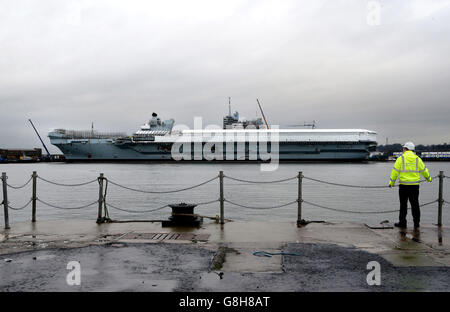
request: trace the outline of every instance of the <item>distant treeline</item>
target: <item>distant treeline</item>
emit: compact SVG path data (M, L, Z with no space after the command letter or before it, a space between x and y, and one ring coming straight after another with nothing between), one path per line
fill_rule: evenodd
M428 145L417 145L416 147L416 151L421 152L439 152L450 151L450 143L442 143L444 144ZM396 143L394 144L382 145L378 145L377 151L381 152L391 154L394 152L402 152L403 149L402 144Z

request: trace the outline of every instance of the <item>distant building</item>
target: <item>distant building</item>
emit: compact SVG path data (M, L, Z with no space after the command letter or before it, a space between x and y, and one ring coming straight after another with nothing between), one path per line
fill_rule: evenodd
M450 160L450 152L445 151L443 152L428 152L424 151L424 152L417 151L416 154L424 160ZM395 152L394 151L393 156L395 159L399 157L404 153L401 152Z
M40 148L35 148L33 149L0 149L0 156L1 160L5 161L14 161L37 160L41 158L42 156L42 149Z
M419 152L421 158L426 159L433 159L450 160L450 152Z

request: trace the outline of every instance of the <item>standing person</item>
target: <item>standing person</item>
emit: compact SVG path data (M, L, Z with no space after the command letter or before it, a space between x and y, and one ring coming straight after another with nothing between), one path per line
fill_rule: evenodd
M415 150L415 146L412 142L408 142L403 145L403 154L397 158L390 176L389 187L393 187L398 176L399 181L399 195L400 205L399 222L394 224L397 227L406 228L407 224L406 218L407 214L407 202L410 201L413 216L414 228L419 228L420 224L419 188L420 178L420 173L429 183L432 180L427 168L420 157L418 157L413 151Z

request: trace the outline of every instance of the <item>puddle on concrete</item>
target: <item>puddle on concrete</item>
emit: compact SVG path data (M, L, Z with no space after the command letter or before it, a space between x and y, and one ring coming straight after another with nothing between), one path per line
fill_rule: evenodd
M395 266L403 267L430 266L438 266L442 265L437 262L431 257L427 255L423 254L403 253L388 253L383 255L384 258Z
M224 276L225 277L226 273L225 273L221 275L219 274L223 272L216 271L201 273L200 278L201 281L200 284L200 288L203 289L220 289L220 285L223 281Z
M113 283L104 285L101 289L101 291L137 291L173 292L178 284L177 280L151 280L144 279L140 280L133 277L127 277L123 276L122 278L114 280L118 283Z
M222 271L227 272L253 272L282 273L282 255L275 255L271 257L262 257L253 255L253 250L243 249L236 247L237 252L231 253L227 253L226 260L223 265ZM265 251L269 252L276 253L280 252L282 250L268 249L266 247Z

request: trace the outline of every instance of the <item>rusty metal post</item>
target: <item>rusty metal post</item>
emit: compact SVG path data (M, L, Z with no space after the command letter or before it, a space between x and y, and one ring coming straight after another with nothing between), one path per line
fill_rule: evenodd
M223 171L221 171L219 172L220 190L220 224L224 224L224 185L223 180L224 176Z
M36 203L37 195L36 197L37 191L37 175L36 171L33 171L32 178L32 222L36 222Z
M7 186L7 179L6 172L3 172L2 174L2 178L3 192L3 196L4 214L4 221L5 219L4 229L10 229L9 223L8 206Z
M302 181L303 177L302 172L299 172L298 175L298 200L297 198L298 206L297 225L298 226L299 226L303 225L304 221L302 219Z
M437 224L438 226L442 226L442 208L444 200L443 199L443 187L444 173L443 171L439 171L439 184L438 203L438 220Z
M99 190L98 209L98 217L96 222L98 223L102 223L103 221L102 211L103 197L103 182L104 174L102 173L100 173L100 175L98 179L99 185Z

